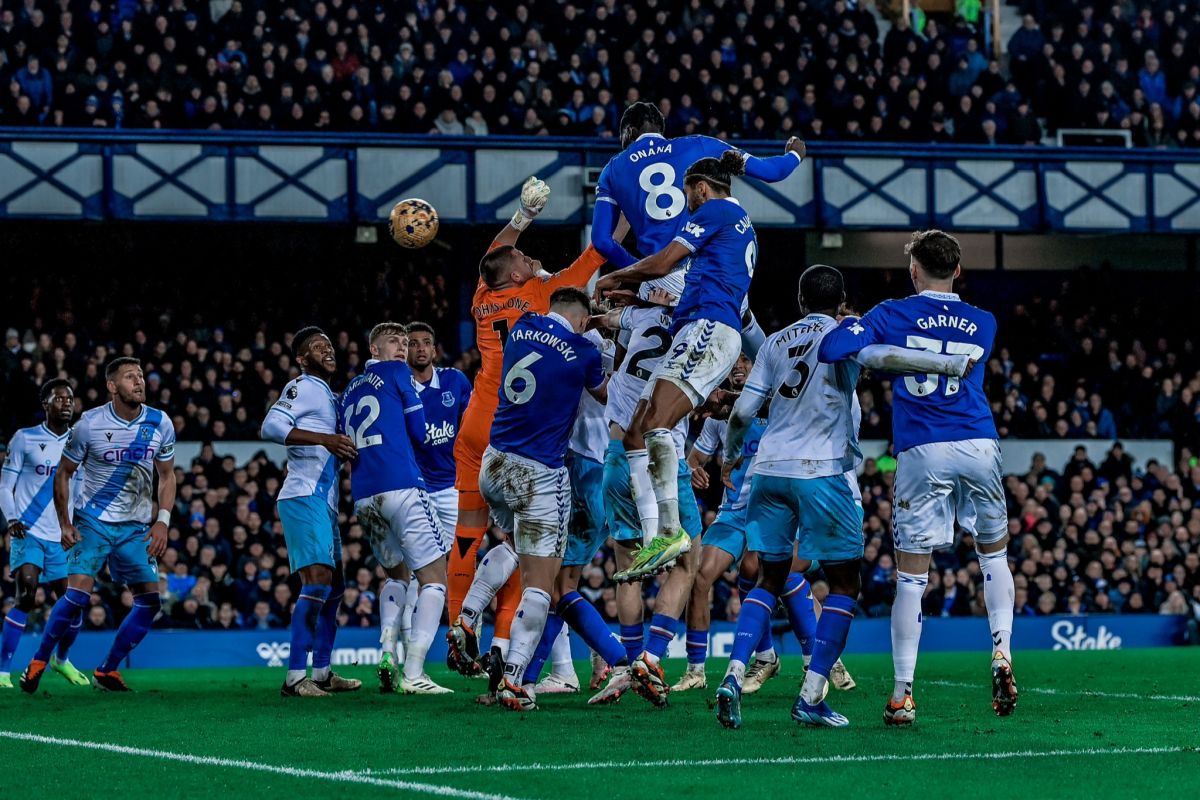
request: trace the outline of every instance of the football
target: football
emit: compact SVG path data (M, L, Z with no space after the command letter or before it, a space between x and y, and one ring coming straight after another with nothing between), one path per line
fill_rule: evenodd
M421 199L411 198L400 201L394 206L389 215L389 231L393 239L403 247L413 249L423 248L436 238L439 226L438 214L431 204Z

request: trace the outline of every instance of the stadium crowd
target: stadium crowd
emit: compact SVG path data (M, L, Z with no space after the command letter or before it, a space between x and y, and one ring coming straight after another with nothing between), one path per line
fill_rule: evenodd
M361 131L456 135L516 134L614 137L621 108L641 98L660 102L670 134L701 133L727 138L926 142L1034 144L1063 127L1128 130L1136 146L1200 147L1200 12L1195 3L1068 0L1029 2L1020 28L1009 33L1004 62L987 53L979 0L958 0L955 15L921 17L921 31L902 16L883 26L871 0L690 0L686 1L534 0L513 4L425 0L55 0L0 0L0 126L27 126L285 131Z

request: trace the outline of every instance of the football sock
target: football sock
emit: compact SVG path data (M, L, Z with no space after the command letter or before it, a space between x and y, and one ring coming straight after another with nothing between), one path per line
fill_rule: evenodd
M399 635L400 622L403 612L409 587L407 582L388 578L381 587L379 595L380 619L380 642L385 651L396 654L396 645Z
M501 543L489 549L480 563L469 588L461 602L459 614L467 625L477 632L484 611L517 569L518 561L516 554L506 543Z
M332 586L317 584L306 584L301 587L299 596L295 605L291 622L291 646L288 669L286 680L288 685L292 685L307 677L308 652L312 649L319 615L332 590Z
M554 638L550 653L551 669L551 674L566 678L577 678L572 657L571 641L569 630L565 625L560 631L558 636Z
M914 575L897 571L896 595L891 614L891 634L895 682L893 697L897 702L902 701L905 694L911 691L923 621L921 602L928 582L928 575Z
M781 598L787 610L791 627L800 644L802 652L805 656L811 656L813 651L813 638L817 628L817 617L814 607L814 601L811 595L811 588L804 575L798 572L794 572L789 575Z
M22 634L26 628L27 613L14 606L8 613L4 621L2 633L0 633L0 673L6 674L10 672L11 665Z
M493 638L509 639L514 617L523 598L521 573L518 568L500 588L496 598L496 612Z
M549 657L554 644L566 625L561 616L553 610L549 610L541 637L533 654L527 666L522 680L522 684L536 684L546 661Z
M83 622L83 617L81 612L74 620L66 632L59 641L56 651L56 656L60 662L68 660L70 650L81 630Z
M506 679L513 684L520 684L539 640L548 617L551 600L550 595L541 589L530 587L522 592L521 600L512 623L512 638L509 645L504 670Z
M620 624L620 642L623 646L628 663L632 663L641 653L643 649L644 628L643 624L636 624L632 625Z
M344 578L339 574L340 566L335 572L329 597L322 606L317 617L313 643L313 668L312 677L314 681L323 681L328 679L331 671L330 662L338 624L337 618L344 592Z
M415 679L424 674L426 655L436 635L446 600L446 586L438 583L430 583L420 587L416 604L414 608L411 636L405 652L404 674L406 678Z
M69 586L63 597L58 600L52 608L36 652L33 659L47 662L55 646L67 633L75 622L82 619L82 615L90 600L90 593Z
M747 596L738 618L735 637L730 656L730 662L726 675L734 675L739 685L743 682L746 665L754 648L762 639L763 629L769 627L770 621L777 599L762 587L755 587Z
M758 582L754 579L739 575L736 582L740 598L744 601L749 592L754 589Z
M984 597L994 648L1000 652L1007 658L1011 658L1010 643L1014 612L1014 580L1008 564L1007 551L1002 551L991 554L978 554L983 579Z
M649 472L657 503L659 520L659 531L666 536L675 536L680 529L678 498L678 454L670 429L658 428L646 432L645 440L649 457Z
M132 608L118 629L116 637L108 654L99 667L99 672L110 672L119 668L121 661L144 639L161 608L161 599L156 591L134 595Z
M416 577L411 577L408 584L405 601L400 617L398 631L399 642L405 643L409 640L415 606L419 595L419 583Z
M657 664L661 658L665 657L666 652L679 627L679 619L661 614L654 614L651 621L648 641L646 648L645 655L650 662Z
M648 542L658 533L659 521L658 503L650 473L648 450L644 449L628 450L627 456L630 472L630 488L641 526L644 543Z
M844 595L831 594L827 596L814 639L813 656L803 684L801 694L805 701L814 705L820 702L830 671L844 649L850 627L855 611L855 599Z
M706 660L708 645L708 630L687 628L685 640L688 668L703 667Z
M476 561L480 545L485 536L486 526L467 526L460 523L455 527L455 539L450 551L448 565L447 599L449 620L453 621L460 615L463 604L476 574Z
M576 591L572 591L563 596L559 602L558 613L571 628L576 631L588 646L599 654L611 668L628 662L624 643L612 633L595 607Z

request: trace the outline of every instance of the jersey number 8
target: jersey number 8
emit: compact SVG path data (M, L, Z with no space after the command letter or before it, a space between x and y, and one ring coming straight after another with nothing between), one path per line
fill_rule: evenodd
M674 185L676 178L676 172L670 164L656 163L645 167L639 175L638 182L641 189L647 193L645 204L645 213L650 219L658 221L677 218L685 208L686 200L684 193ZM660 197L666 197L669 204L665 209L660 203ZM661 181L654 181L657 176Z

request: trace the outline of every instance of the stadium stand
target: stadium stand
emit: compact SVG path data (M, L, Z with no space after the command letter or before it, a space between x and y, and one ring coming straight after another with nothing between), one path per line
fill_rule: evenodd
M41 4L0 1L0 126L463 134L507 134L612 137L621 107L653 95L668 118L668 134L695 133L760 140L801 135L810 140L1039 144L1063 128L1126 131L1135 147L1200 147L1200 48L1200 12L1193 3L1030 2L1001 54L987 53L979 3L961 3L958 15L917 14L920 31L891 7L881 14L872 2L691 0L687 3L545 0L508 4L398 0L290 2L283 0L125 0Z

